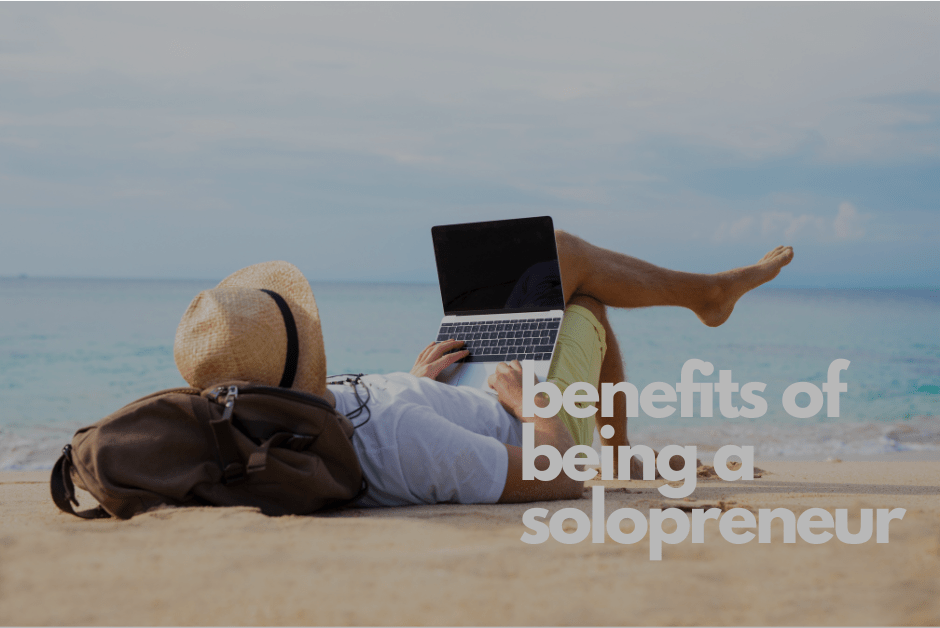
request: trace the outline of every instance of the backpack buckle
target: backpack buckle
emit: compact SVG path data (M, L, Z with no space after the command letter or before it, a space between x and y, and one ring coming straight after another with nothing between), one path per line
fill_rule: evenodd
M228 464L223 470L222 483L227 486L235 485L245 480L247 477L245 466L240 463L234 462Z

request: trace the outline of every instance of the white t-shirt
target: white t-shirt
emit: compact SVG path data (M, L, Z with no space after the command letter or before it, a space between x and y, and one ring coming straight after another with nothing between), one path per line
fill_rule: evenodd
M407 373L395 373L386 375L369 375L362 377L372 396L368 404L372 417L363 424L368 412L364 412L352 422L363 427L357 429L352 441L369 485L368 493L357 504L363 506L393 506L447 502L464 503L496 503L501 495L506 481L508 458L505 444L521 446L521 424L500 405L495 396L477 388L451 386L426 378L419 378ZM335 395L337 411L349 415L359 406L352 385L332 385L328 388ZM365 400L365 390L359 385L359 396Z

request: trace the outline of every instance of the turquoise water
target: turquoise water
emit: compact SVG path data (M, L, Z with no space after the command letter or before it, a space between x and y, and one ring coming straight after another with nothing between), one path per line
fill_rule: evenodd
M694 357L712 362L716 370L712 377L696 376L697 381L717 381L718 369L732 370L735 382L764 381L768 412L762 419L731 420L720 417L706 418L630 419L631 440L653 444L696 444L706 450L728 443L751 444L764 456L839 456L940 448L940 292L925 290L781 290L764 287L744 297L725 326L714 329L701 325L689 311L666 308L612 312L611 319L627 362L628 378L641 389L652 381L677 382L683 361ZM216 282L25 279L0 279L0 469L48 469L75 429L100 418L133 399L161 388L184 385L173 363L172 346L176 325L192 297ZM409 369L419 351L433 338L442 314L436 285L321 284L313 286L321 312L329 372L389 372ZM832 359L849 359L852 365L841 376L850 389L842 395L841 417L791 418L782 408L780 397L788 384L802 380L821 385Z

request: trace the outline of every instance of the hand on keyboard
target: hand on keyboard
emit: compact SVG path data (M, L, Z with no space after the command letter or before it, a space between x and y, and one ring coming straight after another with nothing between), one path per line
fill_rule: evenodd
M418 357L410 373L419 377L427 377L435 380L446 367L468 356L469 351L460 349L465 342L458 340L448 340L441 342L435 342L428 345Z

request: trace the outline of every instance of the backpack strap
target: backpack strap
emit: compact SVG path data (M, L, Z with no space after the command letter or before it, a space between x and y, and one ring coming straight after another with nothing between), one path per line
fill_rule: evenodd
M268 454L271 447L278 447L290 449L294 451L302 451L310 447L315 440L315 436L284 432L277 432L261 444L250 456L248 462L246 472L250 474L265 470L267 463Z
M72 447L69 443L63 448L63 452L53 469L50 481L51 496L55 504L64 512L86 519L110 518L111 515L100 506L82 511L75 511L71 505L80 505L75 496L75 488L71 478L71 469L73 465L71 454Z
M368 483L364 474L362 478L362 483L358 492L355 496L347 500L324 506L321 512L333 512L342 510L348 507L355 507L354 503L368 492Z
M315 441L315 436L284 432L277 432L267 439L250 455L247 465L243 463L232 433L234 428L232 421L234 408L239 392L238 386L232 385L227 387L224 398L216 394L217 402L225 403L222 415L217 418L210 418L209 423L221 464L223 474L222 483L229 486L245 481L248 475L262 471L266 468L268 454L271 447L285 447L299 452L307 448Z

